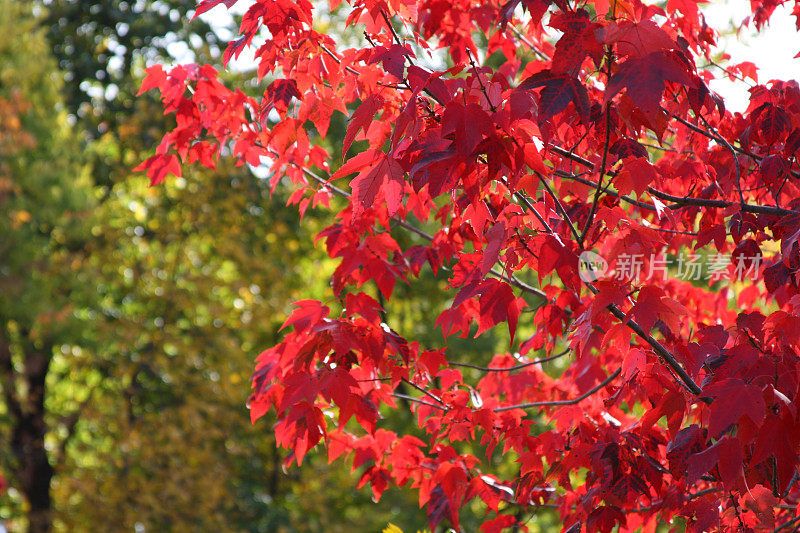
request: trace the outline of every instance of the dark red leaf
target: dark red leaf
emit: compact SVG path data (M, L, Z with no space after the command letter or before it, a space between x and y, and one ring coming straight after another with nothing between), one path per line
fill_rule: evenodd
M690 87L695 87L696 83L684 62L678 59L675 52L654 51L643 57L631 58L621 64L619 69L609 81L605 94L605 102L609 101L618 93L624 89L635 105L648 119L652 126L656 124L666 80Z

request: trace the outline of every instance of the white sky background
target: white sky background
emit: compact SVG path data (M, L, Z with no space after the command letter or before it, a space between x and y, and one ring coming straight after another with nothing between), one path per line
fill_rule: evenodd
M772 79L793 80L800 80L800 58L793 58L800 50L800 36L795 25L796 18L791 15L790 3L775 9L769 25L764 27L757 35L752 24L741 31L720 38L718 42L719 49L731 55L730 63L749 61L759 67L758 76L760 85ZM729 1L700 6L706 17L707 23L712 27L721 31L728 27L738 27L744 19L750 15L749 2L742 0ZM747 107L750 98L746 85L741 82L730 82L725 75L725 80L718 80L711 83L711 89L720 94L724 98L727 110L743 112ZM719 77L722 72L713 73Z
M791 2L776 9L768 26L764 27L760 33L756 33L754 25L750 24L736 34L735 30L750 13L749 2L745 0L727 0L700 5L709 25L722 32L729 31L718 40L719 49L731 55L730 63L751 62L758 67L759 83L763 84L772 79L800 80L800 58L793 58L800 50L800 35L795 26L795 17L791 15ZM740 81L730 82L725 74L714 68L714 75L721 79L711 82L711 89L724 97L727 110L743 112L747 107L749 99L748 86ZM224 29L231 27L232 17L221 4L200 17L219 30L221 38L235 39L235 35ZM254 68L253 50L246 50L237 61L231 63L232 68L245 71ZM177 62L191 61L182 53L189 49L184 43L174 43ZM241 0L233 8L234 12L243 13L252 2Z

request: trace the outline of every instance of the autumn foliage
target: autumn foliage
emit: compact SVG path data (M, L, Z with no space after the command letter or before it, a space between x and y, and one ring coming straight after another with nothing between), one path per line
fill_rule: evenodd
M655 531L657 524L686 524L688 531L791 530L799 519L800 371L800 89L796 81L757 83L753 64L716 64L718 31L708 26L695 0L669 0L664 8L632 0L351 0L347 22L362 45L349 49L315 28L316 7L306 0L257 0L242 17L240 37L227 46L226 61L250 47L255 53L261 96L224 86L211 66L149 67L142 91L156 88L177 125L142 166L155 185L194 161L212 168L220 154L269 169L271 183L292 182L301 213L311 206L334 206L338 220L318 236L339 264L331 280L336 301L300 300L286 322L284 341L258 356L250 405L253 421L274 410L276 438L298 464L315 447L333 459L347 457L378 499L389 485L414 487L433 527L442 522L459 529L459 511L478 500L484 504L483 532L519 526L540 509L556 509L568 531ZM444 340L434 347L397 333L382 307L399 283L411 285L429 271L448 280L452 298L435 320ZM452 336L480 335L498 325L509 330L510 353L487 354L481 363L463 361L447 344ZM732 113L708 85L715 76L751 81L748 110ZM336 114L349 116L340 161L319 146ZM402 434L385 426L385 414L410 407L418 427ZM751 0L753 25L766 26L779 1ZM687 279L686 257L704 262L705 275ZM235 4L237 0L203 0L196 13ZM546 371L546 361L570 361L560 376ZM585 257L602 257L608 268L587 270ZM498 457L511 458L514 468L496 468Z

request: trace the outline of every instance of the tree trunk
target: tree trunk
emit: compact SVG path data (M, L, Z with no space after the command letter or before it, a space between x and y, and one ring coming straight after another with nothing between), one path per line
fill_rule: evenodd
M50 531L52 520L51 497L50 491L53 472L45 446L46 423L44 402L45 394L45 381L50 362L50 353L46 350L35 350L25 356L25 380L28 386L28 393L21 405L21 412L15 423L13 431L12 444L17 461L17 478L20 484L20 489L29 504L29 533L45 533Z

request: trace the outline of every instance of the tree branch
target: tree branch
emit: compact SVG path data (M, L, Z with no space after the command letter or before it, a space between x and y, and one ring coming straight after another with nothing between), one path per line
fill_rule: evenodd
M788 529L800 522L800 515L791 519L776 527L773 531L773 533L777 533L786 529Z
M594 216L596 212L599 199L603 188L602 184L606 171L607 159L609 151L609 147L611 130L610 115L611 104L609 101L606 105L605 119L606 124L602 156L601 167L597 185L590 210L585 224L578 241L579 248L583 249L584 242L592 224ZM610 51L607 51L607 58L611 57ZM609 71L609 79L610 77L610 69Z
M444 404L441 398L440 398L423 388L417 385L409 380L405 378L401 378L401 381L406 383L415 389L429 397L440 404Z
M467 363L455 362L448 362L449 365L459 367L470 368L486 372L510 372L522 369L531 366L554 360L558 358L562 357L570 352L569 348L559 353L543 358L530 361L510 367L486 367Z
M619 319L631 329L642 339L650 345L653 349L677 374L690 392L696 395L700 394L702 390L686 372L680 364L670 352L647 332L644 331L635 321L626 318L625 313L620 310L616 305L612 304L606 307L613 315ZM599 291L590 283L584 281L584 283L595 295ZM704 398L703 401L709 403L710 399ZM549 193L554 196L553 191L548 188ZM542 183L546 183L542 179Z
M10 345L4 334L0 341L0 377L7 410L14 418L19 419L22 415L22 407L17 394L15 382L15 371L13 365L11 354Z
M633 320L627 318L624 312L615 304L610 304L607 307L613 315L628 326L632 330L643 340L649 344L653 349L673 370L678 375L689 391L696 395L702 394L702 390L687 373L682 366L668 350L658 341L642 329L640 325ZM588 283L587 286L596 294L598 290ZM707 403L711 402L707 399L703 399Z
M767 206L721 200L704 199L691 197L683 197L672 195L648 186L647 191L654 197L675 203L664 206L673 211L688 206L723 208L740 205L743 212L771 215L775 216L800 215L800 211L782 208L775 206ZM612 191L606 191L610 194L630 204L649 210L654 212L655 208L626 196L622 196ZM559 176L591 186L597 186L596 182L562 171L557 171Z
M416 403L424 405L444 411L448 411L449 409L443 406L435 404L410 396L403 394L395 393L390 394L394 397Z
M580 243L580 237L569 215L558 197L553 190L552 190L542 174L538 172L534 171L537 176L549 195L554 202L568 226L575 239Z
M683 125L696 132L711 139L720 144L726 144L725 140L718 137L712 133L707 131L676 115L672 114L671 116ZM763 157L755 154L743 148L735 146L731 146L735 151L747 156L757 161L763 160ZM800 178L800 173L790 170L790 172L795 178Z
M526 284L512 276L508 276L492 268L489 273L524 291L542 298L547 299L547 295L541 290ZM329 181L317 175L306 168L302 168L303 173L341 197L349 199L351 194L329 183ZM404 220L395 216L392 219L400 226L429 241L433 241L433 236L409 224ZM279 156L273 152L270 152L273 156Z
M703 116L699 114L698 118L702 120L708 130L718 138L718 142L721 142L731 153L735 164L736 176L736 184L739 195L741 205L745 204L744 194L743 193L741 183L741 171L737 153L734 148L722 135L715 131L713 127L709 124ZM737 514L738 516L738 509Z
M576 398L569 400L563 400L536 402L532 402L502 407L494 409L494 412L502 412L517 409L523 409L537 407L563 406L574 405L587 398L606 386L621 374L621 368L618 368L602 382L590 390Z

